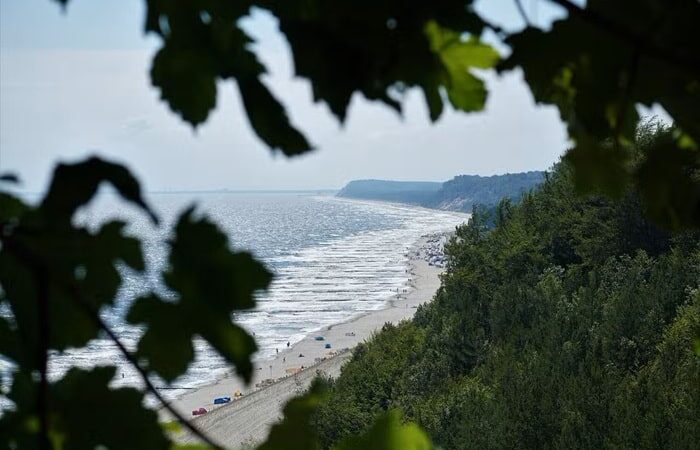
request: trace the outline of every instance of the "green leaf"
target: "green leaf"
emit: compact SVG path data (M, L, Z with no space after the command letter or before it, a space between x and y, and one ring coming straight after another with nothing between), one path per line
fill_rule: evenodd
M629 147L634 140L638 118L636 104L642 103L648 106L660 104L693 141L700 139L700 129L697 118L700 113L700 83L698 76L700 44L686 32L688 26L700 18L700 3L682 0L669 9L661 2L640 3L629 0L616 2L588 1L585 10L593 16L606 18L614 29L580 14L571 14L565 19L556 21L548 31L528 28L505 39L514 51L498 69L509 70L520 66L524 72L525 78L537 101L558 106L561 117L567 124L570 136L580 145L585 141L599 142L607 140L619 147ZM590 177L598 170L608 179L620 171L616 155L582 153L578 159L587 159L591 170ZM650 47L664 49L659 52L649 51ZM608 181L602 184L614 185Z
M484 69L492 68L498 62L499 56L495 49L489 45L484 44L473 38L465 39L458 33L450 29L442 27L434 21L429 21L425 27L425 32L430 43L431 50L437 54L445 61L453 61L454 64L459 63L467 67L474 67Z
M19 181L19 177L15 174L11 173L2 173L4 174L0 174L0 182L15 184L18 184L20 180Z
M428 85L428 86L423 87L423 92L429 112L430 119L433 123L441 116L443 109L443 101L438 87Z
M186 371L188 366L194 358L194 349L192 341L191 326L179 305L166 302L153 295L137 299L133 304L126 319L132 323L139 324L143 323L148 325L138 344L136 356L146 359L150 370L154 371L167 381L171 381Z
M115 367L96 367L90 370L72 369L60 380L49 386L49 433L55 448L82 450L93 449L100 446L112 449L167 449L170 445L158 423L156 412L143 406L143 394L134 388L109 389L108 385L115 373ZM38 422L35 410L38 383L31 381L30 377L17 373L15 378L10 397L17 405L16 411L6 412L2 420L17 432L9 438L8 444L14 444L21 448L35 448L37 444Z
M481 43L475 39L463 40L459 33L439 26L435 21L429 21L424 29L430 43L431 50L437 54L442 62L446 71L446 76L444 82L450 102L455 108L465 111L475 111L483 109L486 98L486 90L482 81L468 72L471 67L475 67L484 69L493 67L499 59L498 53L491 46ZM431 118L435 115L431 113Z
M377 100L400 112L401 103L388 94L395 86L420 87L426 96L432 120L437 120L442 102L438 89L450 83L455 84L455 91L466 91L473 81L460 73L453 82L448 79L444 63L432 48L425 32L426 24L433 22L460 33L467 32L479 37L484 23L469 8L470 2L433 2L388 0L384 2L366 3L359 9L357 2L346 0L327 2L319 0L266 1L266 7L279 19L280 29L285 35L291 47L296 75L309 79L315 101L324 101L336 117L343 123L352 96L356 92L371 100ZM467 100L454 100L466 104ZM475 110L478 105L469 103Z
M217 91L215 67L209 57L196 49L186 48L178 48L173 44L166 44L154 57L151 72L152 85L160 90L162 99L167 102L171 109L178 114L186 121L194 126L201 124L208 118L210 112L215 108Z
M483 82L468 72L465 67L458 63L446 63L446 67L449 74L449 81L447 84L447 91L450 102L454 108L464 111L477 111L483 109L486 99L486 90L483 85Z
M123 263L138 271L145 269L139 241L124 235L125 223L117 221L107 223L95 232L72 226L72 217L77 208L92 198L102 180L111 182L124 197L148 210L140 195L138 184L124 167L92 158L84 162L72 165L59 165L43 202L37 207L29 207L10 195L0 193L0 219L4 230L0 238L0 283L13 314L19 350L15 356L18 363L28 369L36 368L40 326L46 326L49 331L49 348L58 350L85 345L91 339L97 337L99 328L92 315L99 312L101 307L112 304L122 279L116 264ZM39 322L38 306L41 301L46 301L48 312L48 323Z
M254 339L231 321L233 311L251 308L255 305L254 292L267 288L272 278L271 274L248 253L231 251L226 235L207 219L195 217L192 208L181 215L175 228L175 235L170 244L169 268L163 275L167 286L175 295L175 299L169 302L152 295L133 303L127 318L133 324L147 324L147 329L138 346L137 355L146 361L149 367L169 382L184 372L193 358L192 341L195 336L201 336L227 360L235 365L237 372L248 382L252 377L251 355L256 349Z
M121 261L136 270L142 270L144 265L138 240L122 236L124 224L120 222L108 222L95 235L83 229L53 229L54 225L45 225L25 216L27 220L21 222L11 235L3 238L4 245L0 253L0 279L15 318L22 348L21 354L28 357L36 354L39 327L43 325L38 322L38 305L43 294L48 304L50 337L49 348L60 350L73 346L81 346L97 336L99 327L85 307L97 313L103 305L112 305L122 278L115 264ZM46 286L44 295L41 290L42 283Z
M289 120L283 107L257 77L248 79L242 79L238 82L241 95L250 123L258 136L272 149L280 149L285 155L289 156L301 154L311 150L311 147L302 134L289 124Z
M636 184L648 213L649 217L666 228L675 230L698 226L700 222L700 153L697 149L681 147L669 132L663 134L646 148L645 158L636 174Z
M574 171L574 183L578 193L603 193L618 198L628 190L631 184L631 155L625 149L598 142L582 137L574 148L568 150L563 159L570 164Z
M18 220L30 209L26 204L16 197L4 192L0 192L0 221L2 221L3 225L7 226L13 222L15 227Z
M203 444L174 444L169 448L172 450L211 450L214 448Z
M236 22L247 13L251 3L245 2L181 2L175 3L158 0L148 0L146 29L159 35L165 43L154 58L151 74L152 84L160 90L162 99L168 103L171 109L194 127L204 122L216 105L218 80L233 79L237 81L248 118L255 133L272 149L279 149L287 156L308 152L312 148L302 134L291 125L283 107L260 81L260 77L265 74L265 68L249 49L252 39L241 30Z
M398 411L393 410L379 417L368 431L359 436L349 438L342 441L337 445L333 447L333 450L431 450L433 447L428 437L422 429L417 425L413 423L402 423L401 415Z
M74 164L58 164L56 168L47 194L41 204L41 211L53 221L65 223L69 222L76 210L91 200L102 182L109 182L125 200L132 202L149 214L153 222L157 223L158 219L142 198L138 182L124 166L93 157L83 162Z
M283 409L283 420L272 426L267 440L256 449L258 450L312 450L320 448L315 430L311 423L311 418L327 394L327 387L321 379L315 379L307 393L288 402Z

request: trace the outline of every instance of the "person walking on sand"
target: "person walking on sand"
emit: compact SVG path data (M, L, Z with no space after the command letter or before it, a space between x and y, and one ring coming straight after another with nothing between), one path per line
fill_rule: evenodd
M287 345L288 349L290 347L290 343L288 340Z

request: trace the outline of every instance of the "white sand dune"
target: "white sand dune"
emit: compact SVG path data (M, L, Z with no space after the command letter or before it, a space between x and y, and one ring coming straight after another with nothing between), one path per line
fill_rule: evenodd
M236 447L261 441L265 438L271 425L281 418L282 407L289 399L305 391L318 372L333 377L339 376L342 366L351 356L349 349L366 340L386 323L397 323L413 316L418 305L430 301L440 284L439 277L441 270L416 257L414 251L410 260L411 288L405 293L400 293L389 301L385 309L370 312L346 322L334 325L308 336L288 349L281 350L274 359L261 362L256 366L253 384L247 387L238 377L223 378L214 384L200 388L185 394L172 402L173 406L184 415L191 417L191 411L200 407L206 408L209 413L192 419L193 423L219 444L226 447ZM243 398L221 406L213 404L213 398L221 396L232 396L237 389L244 393ZM183 430L174 437L180 442L197 442L196 438ZM265 387L255 389L254 385L265 380L276 380ZM426 243L424 238L415 247L420 249ZM162 420L168 420L167 414L161 409ZM292 376L289 372L303 368L305 368ZM316 340L316 336L322 336L324 340ZM330 343L330 350L324 347Z

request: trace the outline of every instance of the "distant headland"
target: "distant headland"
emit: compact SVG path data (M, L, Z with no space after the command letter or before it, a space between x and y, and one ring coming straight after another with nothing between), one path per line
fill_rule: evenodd
M400 181L378 180L355 180L350 182L339 191L337 196L347 198L385 201L417 205L432 208L457 211L470 211L475 204L489 206L497 204L504 197L516 200L525 192L531 190L542 182L545 177L545 171L531 171L527 172L488 176L470 175L459 175L445 182Z

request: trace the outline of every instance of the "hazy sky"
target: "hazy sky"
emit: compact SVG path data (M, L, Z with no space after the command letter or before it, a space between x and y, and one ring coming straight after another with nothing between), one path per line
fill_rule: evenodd
M419 180L446 180L458 174L488 174L544 169L556 161L566 147L565 131L554 108L536 106L519 73L502 76L486 74L491 93L485 112L470 114L447 111L436 124L430 125L421 93L411 90L404 100L404 118L383 106L355 95L345 125L339 125L325 105L313 103L308 82L294 78L289 51L273 17L260 11L245 23L246 29L258 40L257 47L271 74L264 80L286 106L294 122L318 150L293 160L272 154L251 132L232 81L219 84L218 106L206 124L194 132L167 108L149 82L148 71L158 40L143 35L144 2L140 0L72 0L65 15L56 2L48 0L0 0L0 171L19 173L25 190L43 190L53 165L59 160L75 160L92 153L127 163L149 190L174 189L293 189L338 188L351 179L368 178ZM511 0L484 0L477 5L490 13L493 19L512 27L522 25ZM531 16L545 22L555 13L541 0L524 1Z

